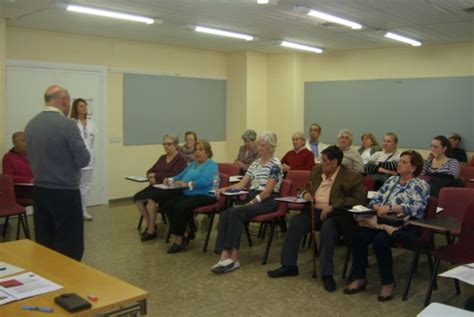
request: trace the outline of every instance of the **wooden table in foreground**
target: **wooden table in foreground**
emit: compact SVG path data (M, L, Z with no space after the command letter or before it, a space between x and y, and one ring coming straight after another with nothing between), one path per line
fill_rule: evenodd
M0 317L18 317L75 316L79 317L94 316L117 316L119 310L125 312L135 311L141 314L146 314L146 300L148 296L147 292L118 279L42 246L30 240L21 240L10 242L0 243L0 259L5 262L35 273L64 287L52 292L13 302L0 306ZM54 303L54 297L64 293L75 293L86 299L89 294L93 294L99 299L95 302L91 302L93 308L75 313L70 313ZM21 310L22 305L50 307L54 308L54 313L50 314L41 312Z

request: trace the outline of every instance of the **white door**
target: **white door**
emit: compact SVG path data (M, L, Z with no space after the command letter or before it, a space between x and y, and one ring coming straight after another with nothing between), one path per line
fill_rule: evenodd
M104 67L81 65L70 65L23 61L7 61L6 75L7 79L6 97L7 96L6 144L11 144L11 135L16 131L23 131L29 120L42 110L44 103L43 95L46 88L54 84L62 86L69 90L72 99L81 97L89 102L88 111L98 130L94 145L96 156L96 163L93 174L93 183L88 195L87 206L106 204L108 200L107 191L107 175L106 152L107 129L106 120L106 71Z

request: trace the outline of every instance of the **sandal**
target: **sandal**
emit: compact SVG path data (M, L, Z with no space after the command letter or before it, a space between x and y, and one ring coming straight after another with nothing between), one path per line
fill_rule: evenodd
M343 293L349 295L355 294L365 290L367 286L367 280L364 280L364 281L360 286L356 288L352 288L348 287L343 289Z

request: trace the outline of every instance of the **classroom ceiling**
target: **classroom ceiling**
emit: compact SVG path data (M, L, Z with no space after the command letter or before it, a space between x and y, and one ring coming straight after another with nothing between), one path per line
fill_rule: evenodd
M395 32L420 41L424 44L435 44L474 41L474 0L294 0L271 0L267 5L257 4L257 0L80 0L65 1L43 0L0 0L0 17L7 18L7 26L32 28L159 43L222 51L240 51L247 50L267 53L284 52L289 50L274 44L275 40L288 40L319 47L328 51L367 48L375 48L407 45L383 38L385 31ZM90 6L152 17L163 22L151 25L86 15L67 11L59 4L63 2ZM363 25L363 30L356 30L313 19L295 11L294 6L302 6L322 11L348 19ZM184 26L189 24L207 26L240 32L256 36L258 40L249 42L201 34L185 29Z

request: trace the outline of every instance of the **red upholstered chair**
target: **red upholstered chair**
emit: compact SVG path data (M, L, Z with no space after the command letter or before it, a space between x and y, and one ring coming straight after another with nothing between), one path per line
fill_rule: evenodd
M474 188L451 188L447 187L441 189L438 199L438 206L445 209L437 215L438 218L442 218L449 217L453 218L460 224L462 224L464 216L466 209L470 204L474 204ZM459 230L453 230L449 233L453 236L459 236Z
M363 185L367 191L374 191L376 186L376 184L374 178L369 176L364 176L363 181Z
M12 177L9 175L4 174L0 174L0 217L6 217L4 225L3 235L5 238L9 217L12 216L18 216L17 235L17 240L19 239L20 233L20 225L22 226L25 237L29 239L30 237L29 229L28 225L26 212L25 208L17 203L14 190L14 185Z
M471 158L470 163L469 161L469 166L474 167L474 154Z
M436 259L430 282L428 288L424 303L425 306L429 304L433 287L437 277L439 265L442 260L448 261L454 264L459 265L468 264L474 262L474 249L472 246L474 239L474 204L466 205L464 212L464 216L458 240L453 244L437 248L433 253ZM459 280L455 279L454 282L456 290L456 294L460 294Z
M277 222L285 218L286 214L287 214L288 204L284 202L279 202L276 210L272 212L252 218L249 222L264 223L270 223L270 233L266 247L262 256L262 264L266 264L267 260L274 234L275 228ZM282 197L289 196L291 192L292 184L291 180L284 179L281 184L279 196Z
M235 176L240 175L240 167L231 163L218 163L218 169L219 173L222 173L228 175L229 177L231 176Z
M286 176L286 179L291 181L292 182L292 186L291 191L289 196L297 196L297 195L301 190L305 188L306 184L308 183L311 171L305 170L289 170ZM304 204L290 203L288 205L288 209L291 210L300 210L304 209Z
M224 209L225 209L226 197L222 194L220 198L216 203L210 205L204 206L198 208L193 211L196 214L207 214L209 218L208 228L203 248L203 252L206 252L213 224L214 219L216 213ZM219 173L220 183L220 188L228 186L229 182L229 176L223 173Z
M470 188L474 188L474 167L472 166L466 166L464 165L460 167L460 178L462 178L464 179L465 187Z

